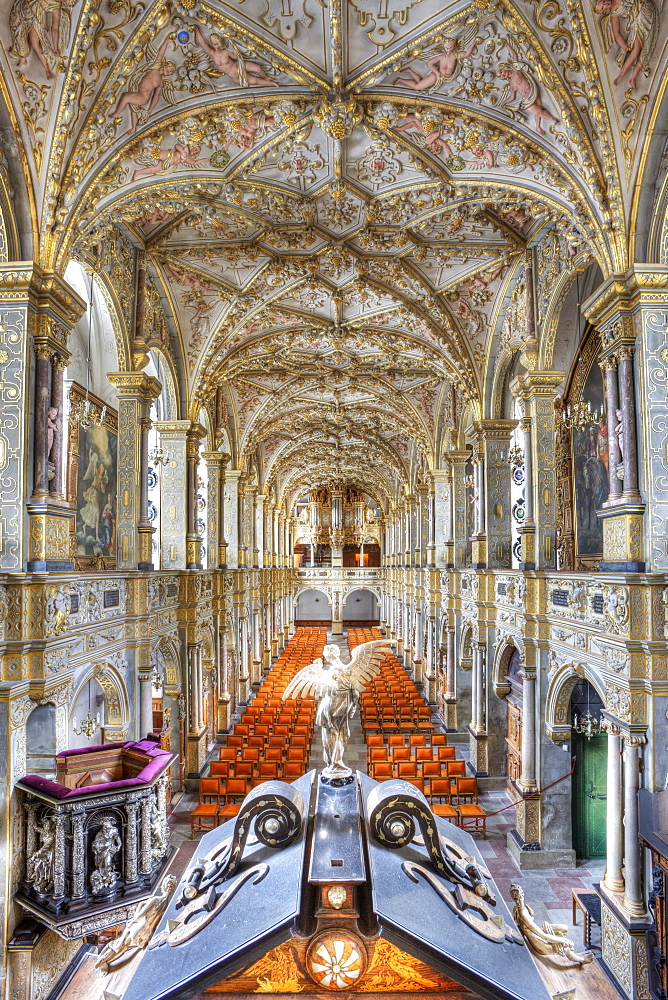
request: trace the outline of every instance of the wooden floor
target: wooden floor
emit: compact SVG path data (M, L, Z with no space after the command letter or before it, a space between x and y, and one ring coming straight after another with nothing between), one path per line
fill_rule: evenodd
M597 956L593 962L581 968L568 967L560 957L550 958L534 955L535 961L551 995L566 994L566 998L572 989L572 1000L617 1000L624 996L614 985L604 970Z

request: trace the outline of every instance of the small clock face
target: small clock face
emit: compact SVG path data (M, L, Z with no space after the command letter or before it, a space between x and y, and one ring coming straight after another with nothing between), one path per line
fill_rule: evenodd
M365 947L360 939L345 931L334 930L321 933L312 941L307 951L306 961L308 973L317 985L332 990L346 990L356 985L365 972L367 963Z

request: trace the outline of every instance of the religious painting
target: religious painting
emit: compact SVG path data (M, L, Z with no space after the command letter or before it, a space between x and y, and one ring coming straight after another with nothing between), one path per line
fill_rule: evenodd
M608 497L609 491L609 471L607 418L601 369L595 361L598 350L589 352L590 366L583 365L586 372L581 389L577 388L577 395L591 405L592 417L584 427L573 427L572 435L573 474L576 534L576 555L586 564L588 560L601 559L603 551L603 525L597 514Z
M76 560L77 568L116 569L117 450L118 444L118 413L76 383L72 383L70 390L70 429L68 475L68 490L70 499L75 505ZM88 399L88 415L82 422L80 418Z

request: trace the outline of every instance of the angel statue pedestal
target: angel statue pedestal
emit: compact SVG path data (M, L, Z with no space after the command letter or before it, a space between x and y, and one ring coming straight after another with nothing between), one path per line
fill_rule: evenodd
M361 644L355 648L349 663L345 664L341 661L339 647L333 643L324 646L323 655L297 673L284 692L283 700L314 695L318 700L316 723L321 729L325 767L319 776L322 783L340 786L354 782L353 772L343 761L344 752L350 737L350 722L357 708L360 693L364 690L367 683L379 672L383 657L389 650L389 640L383 639Z

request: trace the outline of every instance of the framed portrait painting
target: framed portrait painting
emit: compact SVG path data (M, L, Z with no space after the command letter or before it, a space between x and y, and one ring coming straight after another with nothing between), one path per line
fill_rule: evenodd
M76 509L74 548L77 568L116 568L116 533L118 412L74 382L70 386L69 452L68 461L68 494ZM87 398L89 402L90 421L79 419Z
M603 557L603 526L597 512L608 498L609 488L608 431L601 369L596 362L597 352L590 351L590 359L585 358L586 375L580 396L589 404L596 419L592 419L583 427L574 427L572 433L573 476L575 515L576 554L581 564L586 565ZM586 371L586 360L590 362Z

